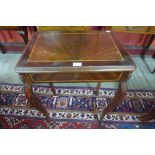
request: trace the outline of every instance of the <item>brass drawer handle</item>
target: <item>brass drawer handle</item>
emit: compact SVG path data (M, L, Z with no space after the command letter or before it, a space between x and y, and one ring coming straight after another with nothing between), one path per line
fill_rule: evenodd
M79 73L75 73L74 75L75 79L79 78Z

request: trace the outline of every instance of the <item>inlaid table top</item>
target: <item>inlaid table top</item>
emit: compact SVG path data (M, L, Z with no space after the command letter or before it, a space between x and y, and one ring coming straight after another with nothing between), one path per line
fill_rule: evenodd
M133 62L120 43L114 33L110 32L102 32L97 31L87 32L74 32L76 33L71 32L49 31L43 31L41 32L35 32L31 40L25 49L25 50L16 67L16 71L20 73L52 72L59 72L66 70L71 72L76 70L81 71L122 71L130 71L135 70L135 66Z

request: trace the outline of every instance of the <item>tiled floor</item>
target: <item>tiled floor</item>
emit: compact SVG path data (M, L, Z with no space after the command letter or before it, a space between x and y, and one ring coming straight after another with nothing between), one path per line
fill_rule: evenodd
M137 68L137 69L133 74L131 78L129 79L128 84L128 89L136 89L151 90L155 90L155 73L153 74L150 73L143 62L139 56L132 56L132 57L136 64ZM22 84L22 82L19 77L17 73L16 74L14 69L17 62L21 54L1 54L0 52L0 83L5 83L18 84ZM96 83L59 83L54 85L59 86L84 86L91 87L96 86ZM107 82L102 84L102 87L109 88L117 88L118 84L118 83L111 82ZM150 66L155 66L155 61L150 58L147 58L147 62L148 61Z

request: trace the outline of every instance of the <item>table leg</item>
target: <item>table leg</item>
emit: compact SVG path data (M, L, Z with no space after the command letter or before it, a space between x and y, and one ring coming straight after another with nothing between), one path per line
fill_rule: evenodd
M101 87L102 82L98 82L96 87L96 91L95 89L94 93L96 95L100 94L99 93L99 91Z
M54 96L56 96L56 93L53 83L49 83L50 85Z
M0 49L4 55L5 52L6 54L6 50L2 44L0 42Z
M102 82L98 82L96 88L96 90L94 90L94 94L97 95L99 94L99 91L101 87ZM95 114L96 107L96 103L94 102L92 106L93 106L92 109L92 110Z
M34 108L35 108L44 114L44 116L46 116L47 121L50 122L51 122L51 118L50 118L48 113L46 109L40 104L39 104L37 99L35 97L32 90L32 84L30 79L28 75L26 75L22 78L24 78L24 89L25 95L28 100L29 101L31 106Z
M152 58L155 58L155 51L152 56Z
M155 111L151 111L153 112L150 112L140 117L140 119L142 122L147 121L154 119L155 119Z
M124 98L125 98L127 89L127 81L120 81L119 83L119 87L117 92L111 103L109 103L109 105L102 111L100 121L100 125L104 117L107 113L112 112L115 107L119 105Z
M0 90L0 97L1 95L1 88ZM1 103L1 98L0 100L0 105Z
M147 36L145 44L141 54L141 57L149 71L152 73L154 73L155 71L155 67L154 70L152 71L145 60L145 55L149 49L149 48L154 40L155 39L155 35L153 34L154 35L149 35ZM152 56L152 58L155 58L155 52Z
M144 58L144 57L147 52L155 37L155 35L148 35L146 39L147 43L145 43L146 45L145 44L141 54L141 58L145 59ZM148 37L149 37L149 38L148 39Z
M23 39L26 46L28 42L28 37L27 26L22 26L20 27L21 31L18 31L19 34Z

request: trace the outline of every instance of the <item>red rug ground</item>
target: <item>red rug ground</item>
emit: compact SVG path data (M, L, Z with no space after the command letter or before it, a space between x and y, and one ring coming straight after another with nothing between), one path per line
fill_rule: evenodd
M74 88L66 88L62 87L56 88L57 93L61 94L61 97L55 96L52 97L52 92L50 87L44 86L37 86L33 87L34 92L40 103L44 105L48 110L50 116L53 120L52 124L48 124L44 116L40 112L35 109L30 108L29 102L28 102L23 93L23 86L21 85L0 84L0 88L1 92L0 97L0 128L9 129L24 129L22 128L33 129L39 128L48 129L48 128L55 129L66 129L70 128L75 129L97 129L101 128L108 129L122 129L126 128L130 129L149 128L155 128L155 119L148 122L141 122L139 119L140 116L155 109L155 104L154 100L155 96L155 91L127 91L127 97L113 112L106 115L102 122L102 126L99 126L100 112L110 103L112 99L115 94L116 90L110 89L101 89L100 92L99 97L90 97L93 92L93 88L78 87ZM92 106L94 102L97 106L97 110L96 114L92 113ZM80 95L86 95L89 97L80 97Z

